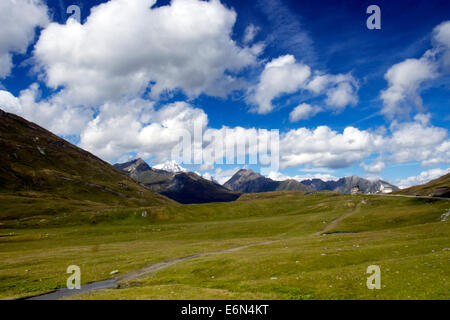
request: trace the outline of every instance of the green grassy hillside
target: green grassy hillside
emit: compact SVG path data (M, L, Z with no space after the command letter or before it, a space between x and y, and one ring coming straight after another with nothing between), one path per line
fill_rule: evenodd
M441 197L445 197L450 198L450 173L445 175L426 184L412 187L398 191L397 194L414 195L428 196Z
M193 258L173 265L165 269L122 282L119 288L101 290L70 298L79 299L412 299L449 299L450 222L442 218L450 209L450 203L445 200L438 200L360 195L354 196L326 193L307 194L289 191L243 195L237 202L149 208L147 217L130 210L111 212L107 222L69 226L49 227L44 224L39 228L20 229L8 228L0 236L0 299L11 299L35 295L65 286L67 265L80 265L83 283L112 278L111 271L118 270L118 276L151 264L196 254L252 245L238 250ZM382 272L382 290L368 290L366 286L366 267L373 264L379 265Z
M172 203L168 199L152 192L137 184L133 180L110 165L91 154L58 137L46 130L13 114L6 113L0 110L0 220L29 218L35 216L40 216L44 219L55 214L61 214L72 215L76 212L97 211L113 207L134 206L151 206Z

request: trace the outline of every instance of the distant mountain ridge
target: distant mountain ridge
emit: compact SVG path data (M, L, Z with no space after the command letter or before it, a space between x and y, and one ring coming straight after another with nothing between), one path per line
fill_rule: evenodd
M356 176L351 176L347 177L344 177L336 181L324 181L320 179L316 179L304 180L300 182L306 185L317 191L329 190L347 194L351 193L352 188L357 186L362 193L376 193L380 191L382 185L392 188L393 192L399 190L398 187L387 182L382 180L372 181Z
M244 193L255 193L288 190L311 191L322 191L329 190L347 194L351 193L352 188L357 187L361 193L375 193L380 192L382 186L392 188L393 192L399 190L399 188L385 181L380 180L376 181L372 181L355 176L345 177L335 181L324 181L320 179L315 179L300 181L290 179L282 181L275 181L251 170L241 169L226 182L224 186L231 190Z
M193 172L181 171L173 172L152 168L143 159L136 159L126 163L118 164L114 164L115 167L128 175L135 180L143 184L148 188L165 196L183 204L217 202L226 202L235 200L242 194L240 193L231 191L224 187L212 181L206 179Z
M173 173L162 170L154 169L149 166L145 161L139 158L125 163L119 164L114 164L114 167L127 174L133 179L138 182L143 184L150 189L154 191L159 193L165 189L165 185L170 182L174 175Z
M248 193L255 193L275 191L291 190L306 191L313 191L309 187L295 180L275 181L251 170L245 169L241 169L232 176L224 185L224 187L237 192Z

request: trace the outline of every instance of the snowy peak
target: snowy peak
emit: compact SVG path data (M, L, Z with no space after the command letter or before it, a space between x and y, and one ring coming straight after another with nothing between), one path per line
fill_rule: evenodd
M167 161L164 163L155 165L153 168L155 169L162 170L169 172L175 173L182 172L187 172L188 170L179 165L176 161L172 160L173 161Z
M126 173L133 179L144 185L149 189L157 192L180 203L188 204L189 203L198 203L221 202L235 201L241 194L230 190L212 181L205 179L196 173L190 172L173 161L158 165L153 168L149 167L142 159L137 159L126 163L113 165L118 169Z

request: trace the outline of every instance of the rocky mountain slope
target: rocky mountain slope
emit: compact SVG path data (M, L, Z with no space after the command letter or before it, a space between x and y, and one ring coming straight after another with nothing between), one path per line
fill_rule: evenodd
M144 160L140 159L136 159L134 160L120 164L115 164L114 167L127 174L133 179L143 184L148 188L154 191L159 192L164 191L167 184L174 178L174 173L162 170L155 169L150 167Z
M348 176L340 179L336 181L324 181L320 179L316 179L308 180L301 181L301 183L308 186L313 189L317 191L329 190L347 194L350 193L352 188L358 186L362 193L376 193L380 191L381 185L390 186L394 191L399 190L399 188L387 182L381 180L373 181L368 180L357 176Z
M237 192L248 193L254 193L276 191L289 190L310 191L311 189L305 185L295 180L275 181L251 170L241 169L230 178L224 185L224 187Z
M431 181L423 185L415 186L409 188L403 189L395 193L399 194L428 196L439 197L443 197L450 198L450 173Z
M148 188L183 204L196 203L223 202L234 201L242 194L231 191L224 187L212 181L206 179L192 172L170 172L163 170L152 168L142 159L137 159L126 163L113 165L123 172L128 174L130 177L143 184Z
M60 200L62 206L69 207L68 202L73 200L90 202L84 206L94 205L100 203L110 205L131 205L146 206L172 203L172 201L145 188L126 175L122 173L109 164L90 153L75 146L41 127L18 116L0 110L0 194L4 200L2 204L3 212L13 212L13 202L9 197L24 197L20 205L40 202L30 209L36 213L44 209L50 212L55 209ZM46 209L40 206L52 207L52 209ZM32 199L28 203L25 197Z
M351 189L357 185L362 193L376 193L380 191L381 185L391 187L394 191L399 190L397 187L382 180L372 181L355 176L345 177L335 181L324 181L319 179L305 180L300 182L292 179L281 181L275 181L251 170L243 169L239 171L224 184L224 186L231 190L246 193L253 193L288 190L311 191L320 191L329 190L347 194L351 193Z

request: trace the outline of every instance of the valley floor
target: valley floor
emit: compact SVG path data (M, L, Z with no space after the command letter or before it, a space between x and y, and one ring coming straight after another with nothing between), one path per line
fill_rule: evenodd
M43 226L24 229L0 228L0 299L16 299L39 295L66 286L68 265L79 265L82 284L118 277L120 286L71 296L67 299L450 299L450 223L442 218L450 210L450 202L446 200L340 195L330 193L306 195L297 192L244 195L238 202L230 203L163 207L155 212L142 208L131 210L129 216L119 213L120 219L92 225L86 223L69 226L49 227ZM381 269L381 290L369 290L366 285L368 265L378 265ZM135 211L148 213L135 215ZM154 264L165 266L156 269ZM109 274L118 269L118 274Z

